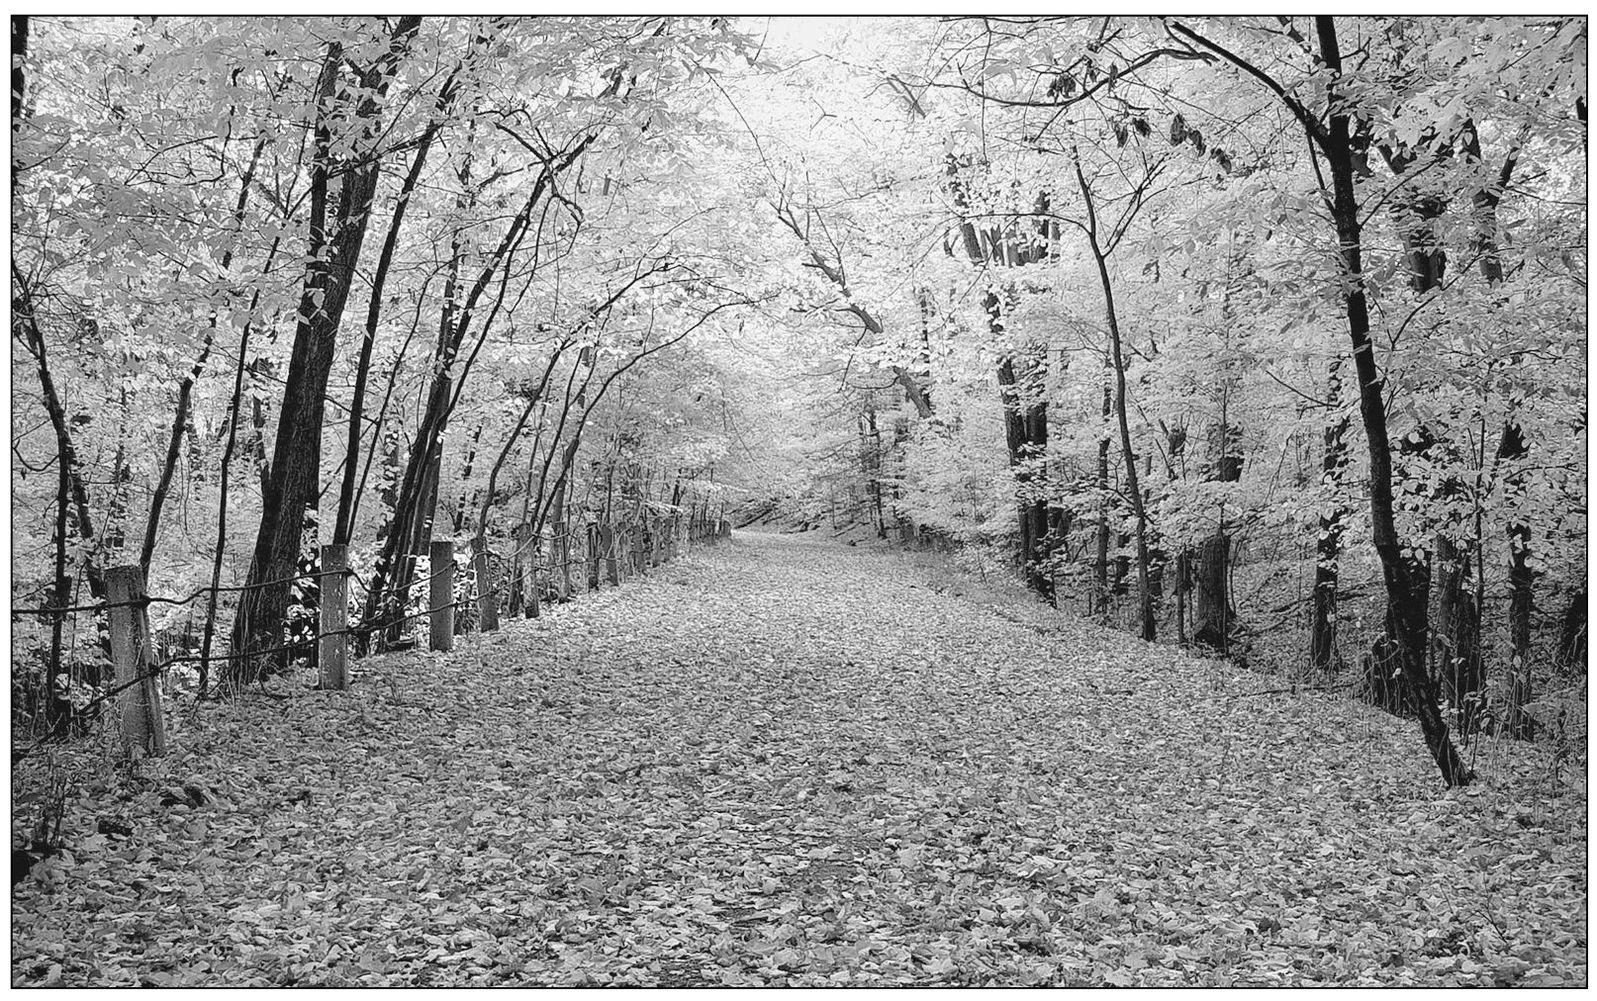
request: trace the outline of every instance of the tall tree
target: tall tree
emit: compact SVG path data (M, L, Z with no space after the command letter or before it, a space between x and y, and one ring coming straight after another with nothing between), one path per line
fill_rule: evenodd
M1396 526L1393 493L1393 465L1386 407L1384 380L1378 366L1371 334L1363 264L1363 220L1357 193L1353 121L1358 99L1345 93L1342 56L1334 17L1322 16L1315 19L1316 55L1328 78L1324 120L1273 77L1243 57L1176 20L1168 23L1172 32L1217 54L1268 88L1290 110L1309 135L1330 174L1330 210L1335 226L1344 306L1351 351L1359 381L1360 410L1368 450L1371 526L1385 581L1388 623L1412 711L1419 717L1424 738L1446 785L1465 785L1473 774L1459 755L1439 710L1437 686L1426 668L1424 610L1428 595L1424 581L1417 581Z
M326 388L338 331L371 213L382 164L380 116L389 87L421 25L420 16L403 16L388 30L386 50L349 80L345 78L346 57L342 41L330 41L316 88L309 229L303 289L276 439L252 563L234 623L229 681L237 685L259 679L287 657L266 654L282 646L282 626L299 553L306 510L315 504L320 488L320 459Z

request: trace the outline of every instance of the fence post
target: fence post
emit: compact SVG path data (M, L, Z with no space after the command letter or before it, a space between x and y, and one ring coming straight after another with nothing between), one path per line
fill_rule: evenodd
M536 618L540 616L542 597L542 583L539 576L539 562L543 549L543 540L541 532L533 541L528 577L526 613L527 617Z
M349 686L347 617L348 611L348 546L340 544L326 544L321 547L323 575L320 579L319 653L320 687L327 690L347 690Z
M431 541L430 547L430 586L429 590L430 650L448 652L452 650L454 627L453 584L454 561L453 556L453 541L449 539Z
M558 600L563 603L570 600L573 589L570 570L571 562L571 552L569 522L563 517L557 524L555 533L551 536L551 557L558 562L559 575L556 581Z
M612 587L619 586L620 581L617 554L617 542L615 529L611 523L606 522L600 529L600 545L604 554L605 576L606 582Z
M497 597L494 591L490 577L490 566L489 553L485 544L475 548L474 559L474 569L478 596L480 632L492 632L498 629L498 614Z
M133 758L164 755L166 741L159 689L154 672L147 610L143 603L146 597L143 570L137 565L110 567L106 573L109 624L115 684L118 689L122 746L125 754Z

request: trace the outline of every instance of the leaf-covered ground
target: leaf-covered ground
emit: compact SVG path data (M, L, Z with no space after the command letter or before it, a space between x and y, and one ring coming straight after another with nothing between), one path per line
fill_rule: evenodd
M1255 694L1269 682L1093 626L889 553L742 532L731 542L443 655L398 655L361 662L354 691L332 695L289 685L175 720L175 751L137 776L87 784L69 808L67 855L44 862L13 894L13 983L20 985L402 985L1377 984L1584 985L1586 958L1585 793L1550 775L1546 749L1483 741L1487 779L1461 792L1441 790L1413 726L1323 693ZM161 806L163 788L193 784L202 805ZM93 833L101 817L131 825L131 837Z

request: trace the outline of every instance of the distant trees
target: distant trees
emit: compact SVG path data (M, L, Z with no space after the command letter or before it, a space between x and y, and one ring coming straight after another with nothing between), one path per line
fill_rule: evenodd
M943 242L894 275L857 262L849 271L848 309L873 317L852 358L880 363L884 331L924 329L926 367L916 380L942 402L887 444L877 410L864 423L867 482L898 469L890 494L914 499L918 518L959 525L961 469L984 453L952 449L974 391L998 396L1017 514L959 530L972 540L1006 536L1031 587L1083 590L1098 608L1134 588L1132 629L1152 638L1175 597L1176 636L1243 657L1282 612L1303 622L1302 666L1324 673L1359 660L1366 679L1418 718L1445 782L1468 780L1442 707L1463 739L1490 719L1523 736L1536 543L1584 522L1528 501L1540 489L1549 500L1585 462L1567 450L1537 478L1524 458L1538 447L1525 418L1584 434L1561 402L1581 395L1564 362L1581 341L1575 314L1584 261L1557 250L1555 200L1584 198L1583 170L1518 183L1528 145L1556 160L1584 141L1570 70L1584 44L1583 25L1570 19L1210 18L968 18L900 25L891 52L838 51L875 86L846 114L819 100L821 128L845 130L844 118L905 138L889 149L857 144L850 162L803 160L808 184L835 194L809 200L816 218L894 220L906 234L940 230ZM1289 546L1301 552L1302 602L1236 614L1235 560L1247 551L1281 560ZM1518 198L1528 213L1515 260L1547 280L1516 285L1497 241L1500 198ZM1386 637L1361 658L1358 610L1366 567L1379 569ZM1489 672L1487 604L1498 586L1507 597L1504 671ZM1509 302L1537 304L1533 335L1516 339L1504 310ZM841 93L857 70L826 76L822 92ZM1484 134L1501 150L1494 164L1476 148ZM882 489L847 492L879 507ZM1350 44L1364 61L1343 63Z

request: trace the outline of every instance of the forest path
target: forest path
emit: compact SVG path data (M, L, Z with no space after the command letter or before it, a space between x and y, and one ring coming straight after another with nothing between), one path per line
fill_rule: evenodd
M194 776L222 799L202 811L158 807L153 789L114 807L136 827L133 839L87 838L71 868L23 886L16 903L17 982L198 984L1050 984L1513 983L1584 978L1584 799L1508 808L1502 790L1439 791L1412 727L1330 695L1256 695L1262 680L1070 618L1015 593L973 588L922 557L744 532L732 540L442 655L402 654L361 662L353 692L248 695L178 729L173 755L151 767L167 782Z

